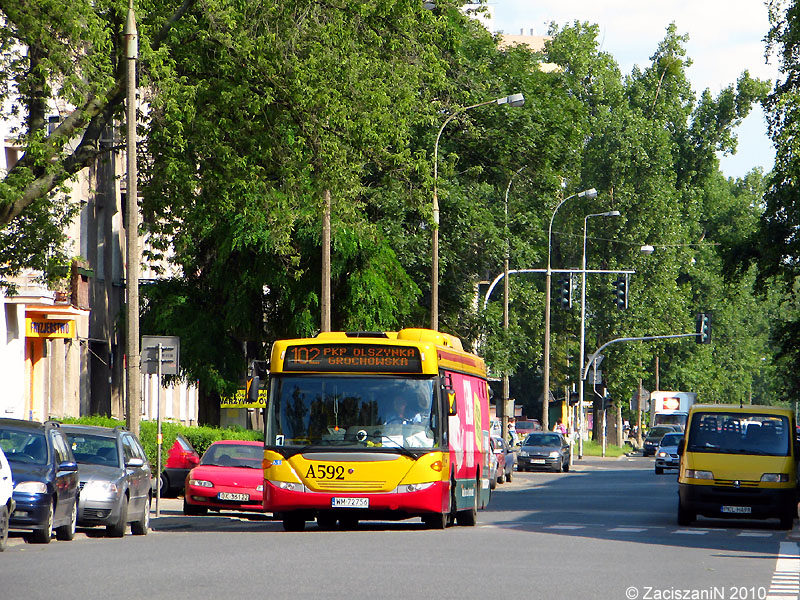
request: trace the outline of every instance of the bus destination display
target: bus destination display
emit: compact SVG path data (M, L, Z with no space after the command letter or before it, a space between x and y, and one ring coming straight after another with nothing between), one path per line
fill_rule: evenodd
M287 346L283 371L350 372L422 373L422 363L419 349L414 347L365 344L307 344Z

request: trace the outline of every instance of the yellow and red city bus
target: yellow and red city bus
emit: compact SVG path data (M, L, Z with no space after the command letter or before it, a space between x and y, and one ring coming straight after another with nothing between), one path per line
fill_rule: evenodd
M307 521L316 519L320 528L353 527L361 520L398 520L419 517L430 528L445 528L448 524L475 525L477 510L489 504L489 393L484 360L463 350L460 339L430 329L406 329L395 332L324 332L313 338L276 341L271 353L267 410L265 414L264 509L282 520L285 531L303 530Z

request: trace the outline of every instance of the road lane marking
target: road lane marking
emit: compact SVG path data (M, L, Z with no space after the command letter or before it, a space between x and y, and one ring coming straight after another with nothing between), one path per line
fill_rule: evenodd
M674 534L685 535L704 535L709 534L710 530L686 529L678 529L673 532Z
M776 565L767 595L765 600L780 600L797 599L800 594L800 546L793 542L780 542L779 556L776 561Z
M607 530L613 532L639 533L647 531L647 528L624 527L618 527Z
M767 532L740 532L737 537L759 537L763 538L772 537L774 534Z
M574 530L583 529L587 526L581 525L553 525L549 526L543 528L545 529L564 530Z

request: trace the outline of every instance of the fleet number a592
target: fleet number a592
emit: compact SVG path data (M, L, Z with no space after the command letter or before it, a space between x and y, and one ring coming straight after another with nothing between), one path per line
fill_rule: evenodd
M324 465L310 465L306 474L306 478L339 480L344 480L344 466Z

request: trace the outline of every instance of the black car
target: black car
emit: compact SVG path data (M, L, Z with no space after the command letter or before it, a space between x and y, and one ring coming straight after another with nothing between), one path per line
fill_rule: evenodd
M643 456L654 456L662 438L668 433L679 432L682 431L678 425L658 425L651 428L643 441Z
M1 418L0 423L0 444L11 467L14 487L13 496L16 507L10 518L10 529L30 530L29 539L35 543L49 543L54 530L58 540L70 540L74 537L77 521L78 497L78 467L67 440L58 423L50 422L44 423L15 419Z
M522 443L517 459L518 471L525 471L535 469L545 469L557 472L565 472L569 470L571 453L569 444L560 432L536 432L528 434Z
M111 537L123 537L130 522L133 535L144 535L148 534L152 491L152 476L145 452L136 436L123 427L112 428L82 425L63 425L61 429L66 435L79 466L80 492L78 508L78 523L82 526L106 526L106 534Z

